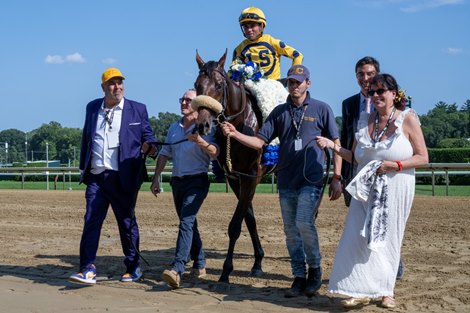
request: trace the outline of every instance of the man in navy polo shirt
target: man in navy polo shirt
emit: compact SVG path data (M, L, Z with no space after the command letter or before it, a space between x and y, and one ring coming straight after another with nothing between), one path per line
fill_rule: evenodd
M322 186L324 155L322 151L315 143L316 136L321 135L333 139L336 144L340 144L334 115L328 104L312 98L307 90L311 84L309 71L304 65L294 65L289 70L287 75L289 96L286 103L277 106L268 117L256 136L248 136L237 131L234 126L227 122L222 125L222 129L225 134L254 149L260 149L275 138L279 137L278 185L281 210L286 238L286 244L291 260L292 273L295 277L291 287L285 293L285 297L295 297L304 293L311 298L321 286L321 257L318 236L315 224L316 207L319 200ZM330 200L337 200L341 194L341 166L335 166L335 172L330 187ZM334 164L341 164L340 159L335 153L334 158Z

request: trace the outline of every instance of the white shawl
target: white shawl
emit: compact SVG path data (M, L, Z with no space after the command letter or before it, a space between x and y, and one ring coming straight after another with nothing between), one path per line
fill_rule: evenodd
M377 175L376 171L382 163L382 161L371 161L358 173L346 188L353 198L361 202L366 213L366 217L363 228L360 234L367 239L369 249L375 251L379 248L384 246L387 233L389 213L388 202L388 180L386 175Z

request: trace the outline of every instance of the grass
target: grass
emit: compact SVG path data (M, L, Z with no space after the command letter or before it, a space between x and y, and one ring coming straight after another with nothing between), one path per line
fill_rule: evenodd
M449 185L448 190L448 196L465 196L470 197L470 186ZM59 181L56 186L57 190L85 190L86 186L77 182L64 182ZM24 189L33 190L47 190L47 184L45 181L35 182L26 181L24 184ZM4 180L0 182L0 189L22 189L21 181L10 181ZM417 195L432 196L432 185L416 185L415 190ZM277 187L270 184L261 184L257 186L257 193L272 193L277 191ZM223 183L211 183L210 192L226 192L226 185ZM446 196L446 185L435 185L435 196ZM141 186L141 191L148 192L150 188L150 182L146 182ZM171 192L171 188L168 183L163 183L163 188L164 192ZM49 181L49 190L55 190L54 181ZM328 190L324 191L328 193Z

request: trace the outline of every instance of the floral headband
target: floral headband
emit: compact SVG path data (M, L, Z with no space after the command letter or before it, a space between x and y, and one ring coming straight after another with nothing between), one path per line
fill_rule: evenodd
M395 102L400 103L406 98L406 95L405 94L406 90L401 89L400 91L399 89L394 100Z

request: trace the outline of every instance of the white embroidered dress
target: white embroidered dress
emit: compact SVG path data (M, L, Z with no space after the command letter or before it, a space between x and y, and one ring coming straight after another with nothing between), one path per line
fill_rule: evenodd
M400 257L400 253L406 222L409 216L415 192L415 177L414 169L387 173L389 196L389 214L386 244L375 252L367 247L367 239L361 236L366 214L362 203L353 198L349 209L344 230L337 248L335 259L329 282L329 292L338 293L352 297L366 297L375 298L394 295L394 289ZM358 163L358 172L372 160L404 160L410 158L413 153L411 144L402 131L403 120L407 114L416 114L414 110L408 109L401 113L394 122L397 128L394 134L374 146L373 141L369 135L367 122L369 114L365 112L361 113L356 136L357 146L355 152L355 157Z

